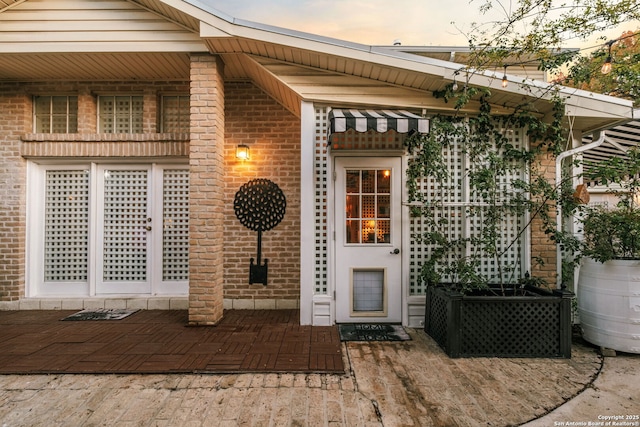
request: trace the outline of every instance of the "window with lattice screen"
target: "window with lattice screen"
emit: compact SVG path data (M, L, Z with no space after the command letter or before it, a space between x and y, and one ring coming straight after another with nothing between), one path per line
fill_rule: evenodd
M46 173L44 248L44 280L50 282L86 282L88 278L89 222L89 202L90 180L89 172L84 170L51 170Z
M34 99L34 132L41 133L76 133L78 121L78 100L77 96L36 96Z
M162 96L162 102L161 125L161 131L168 133L184 133L189 132L190 126L190 99L189 95L173 95L171 96Z
M163 280L170 281L188 280L189 266L189 171L185 169L165 169L163 183L163 258Z
M114 96L101 95L98 99L98 111L99 133L143 133L143 96L118 95Z

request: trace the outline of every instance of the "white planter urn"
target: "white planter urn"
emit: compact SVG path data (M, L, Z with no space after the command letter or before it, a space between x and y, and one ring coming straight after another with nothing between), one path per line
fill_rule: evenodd
M612 260L602 263L589 258L584 258L580 269L577 293L578 306L584 339L593 344L623 352L634 353L640 353L640 260Z

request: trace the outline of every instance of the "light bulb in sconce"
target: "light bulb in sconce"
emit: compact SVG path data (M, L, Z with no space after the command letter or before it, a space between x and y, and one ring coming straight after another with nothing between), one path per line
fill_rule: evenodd
M507 67L508 66L504 65L504 71L501 85L502 85L503 88L506 88L508 85L508 79L506 73Z
M250 150L248 146L243 144L242 145L238 145L236 149L236 158L240 160L249 160L250 158Z
M607 42L608 52L608 54L601 68L601 73L605 75L611 72L612 70L612 56L611 52L612 46L615 41L616 40Z
M603 64L601 68L601 73L606 75L612 71L612 60L611 56L608 56Z

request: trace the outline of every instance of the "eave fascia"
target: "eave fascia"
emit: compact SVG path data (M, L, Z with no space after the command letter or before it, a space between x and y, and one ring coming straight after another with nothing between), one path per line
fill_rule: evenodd
M198 0L160 0L164 3L191 15L201 21L200 37L238 37L281 46L371 63L381 66L427 74L451 82L456 78L461 81L460 75L467 72L464 66L456 63L394 51L385 47L370 46L306 33L234 18L214 9ZM489 70L475 71L470 70L465 82L471 86L488 88L495 92L500 92L514 99L514 105L519 104L523 97L550 102L555 96L559 96L566 102L569 112L573 114L585 114L589 117L632 119L635 115L631 101L581 90L563 87L539 81L513 76L506 76L509 83L506 89L502 87L502 77Z

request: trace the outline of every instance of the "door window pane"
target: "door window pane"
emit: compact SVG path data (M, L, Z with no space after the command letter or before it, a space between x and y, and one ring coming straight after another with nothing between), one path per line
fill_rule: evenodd
M360 171L346 171L346 193L360 193Z
M390 189L391 171L387 169L373 170L367 169L365 170L346 170L346 177L345 199L346 215L346 243L374 244L379 243L389 244L391 240L391 198Z
M361 170L362 188L362 193L375 193L375 185L376 175L375 171L369 170Z
M377 170L377 193L390 193L391 170Z
M358 218L360 210L360 197L357 195L346 195L346 218Z
M369 195L362 195L362 218L375 218L376 214L375 203L376 203L375 196Z

